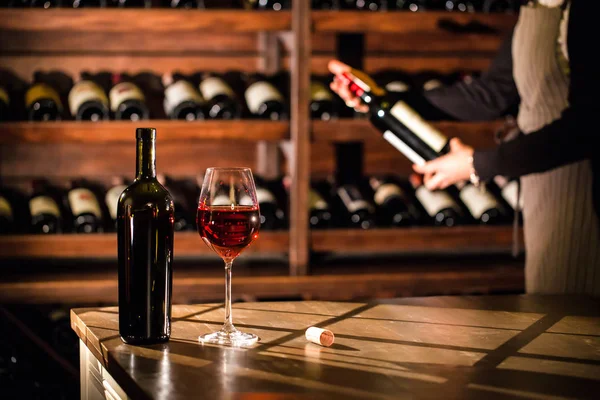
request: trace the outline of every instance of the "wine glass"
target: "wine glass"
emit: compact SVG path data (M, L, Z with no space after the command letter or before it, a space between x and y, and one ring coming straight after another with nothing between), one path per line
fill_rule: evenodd
M250 243L258 238L260 223L260 214L253 175L249 168L208 168L205 174L199 199L197 214L197 224L199 235L206 244L210 248L223 259L225 266L226 279L225 306L225 321L221 330L213 333L202 335L198 338L202 342L238 346L245 346L253 344L260 339L256 335L239 331L233 326L231 307L231 273L232 263Z

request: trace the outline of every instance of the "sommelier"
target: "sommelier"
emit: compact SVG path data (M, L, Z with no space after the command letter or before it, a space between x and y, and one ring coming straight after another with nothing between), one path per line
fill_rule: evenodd
M432 190L444 188L471 179L474 183L490 180L497 176L522 177L524 227L526 251L526 292L531 293L584 293L600 296L600 159L594 138L597 113L596 95L600 92L600 82L593 53L586 45L596 32L591 17L599 14L598 3L579 0L541 0L527 2L520 9L518 21L512 33L501 47L491 66L481 77L428 91L424 95L430 103L461 120L492 120L501 116L516 103L520 103L517 121L520 132L517 136L508 138L492 150L476 150L457 139L452 139L447 154L414 167L415 171L424 175L425 185ZM369 111L341 80L335 80L330 87L346 100L347 105L363 112ZM351 67L332 60L330 69L333 74L353 73Z

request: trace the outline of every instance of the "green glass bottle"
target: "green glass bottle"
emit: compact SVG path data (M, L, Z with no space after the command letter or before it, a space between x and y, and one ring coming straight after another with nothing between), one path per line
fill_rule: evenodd
M174 204L171 195L156 179L156 130L152 128L138 128L136 132L137 144L137 157L136 178L123 192L119 198L117 210L118 259L119 281L119 329L122 340L130 344L149 344L169 341L171 328L172 268L174 228Z

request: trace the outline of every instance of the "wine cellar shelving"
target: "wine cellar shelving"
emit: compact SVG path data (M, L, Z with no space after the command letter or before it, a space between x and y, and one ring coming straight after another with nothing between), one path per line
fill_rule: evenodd
M127 10L70 10L0 9L0 67L13 68L28 78L34 70L60 68L72 73L86 68L132 70L152 69L159 73L178 69L187 73L196 70L256 70L270 73L282 69L290 70L290 121L279 122L249 120L185 122L154 119L140 123L110 121L94 123L74 122L13 122L0 124L0 177L29 177L44 171L52 175L82 174L128 172L133 168L133 132L138 125L158 128L158 169L171 174L197 173L212 165L246 164L262 175L277 175L283 170L293 178L288 231L264 232L250 250L254 253L284 252L290 269L272 278L241 276L248 293L255 295L301 295L308 299L326 294L335 280L353 282L343 296L425 292L410 291L411 280L430 290L440 281L416 270L368 276L370 268L349 275L344 268L321 270L311 264L311 253L370 253L462 251L510 253L513 226L467 226L446 229L427 227L350 231L339 229L310 232L307 211L310 177L330 173L335 166L333 145L342 142L365 142L366 173L410 172L410 164L384 141L366 119L310 121L308 111L310 74L326 74L327 61L335 56L340 34L364 35L364 69L368 72L397 67L408 71L431 70L441 71L485 69L505 34L511 30L517 15L437 12L386 12L310 11L310 2L294 1L292 11L271 12L245 11ZM86 258L116 259L115 234L109 234L0 237L0 260ZM115 282L107 282L93 275L64 278L81 284L61 286L59 278L19 285L21 278L3 278L0 298L11 300L24 296L46 302L64 295L77 300L90 287L98 298L113 299ZM465 268L464 283L482 275L480 284L466 284L485 290L518 290L522 277L522 264L515 262L510 264ZM457 136L476 146L494 146L493 135L503 121L463 123L444 120L435 124L450 136ZM194 231L175 234L175 258L210 254ZM204 285L213 285L218 299L222 282L204 281L199 270L179 293L189 293ZM453 277L461 274L458 266ZM364 279L373 279L366 287Z

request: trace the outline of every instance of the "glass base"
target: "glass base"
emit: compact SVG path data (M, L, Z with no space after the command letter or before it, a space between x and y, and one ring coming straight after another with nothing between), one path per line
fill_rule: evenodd
M203 343L209 343L225 345L232 346L249 346L255 343L259 340L258 336L254 334L242 332L234 328L230 330L222 329L216 332L199 336L199 341Z

